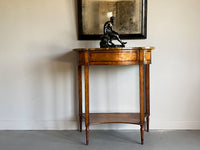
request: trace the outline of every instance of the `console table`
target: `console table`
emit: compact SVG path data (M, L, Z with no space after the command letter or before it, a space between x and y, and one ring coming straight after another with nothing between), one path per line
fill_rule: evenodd
M151 64L151 51L155 47L135 47L133 48L84 48L74 49L78 54L78 81L79 87L78 85L79 95L79 113L80 133L82 130L82 121L85 120L86 132L86 145L90 144L89 143L89 126L91 125L107 123L123 123L140 125L141 139L141 145L144 141L144 127L146 121L146 131L149 132L149 127L150 105L150 89L149 64ZM140 112L136 113L90 113L89 110L89 65L139 65L140 100ZM82 66L84 66L85 93L85 113L82 112ZM144 109L144 103L146 103L146 107Z

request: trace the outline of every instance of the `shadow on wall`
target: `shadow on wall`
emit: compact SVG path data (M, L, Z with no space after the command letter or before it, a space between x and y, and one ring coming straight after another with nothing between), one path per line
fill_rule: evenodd
M31 75L31 86L29 90L31 98L31 103L29 107L31 111L30 112L31 118L35 120L40 120L44 121L43 124L44 128L62 129L65 127L70 128L67 121L73 121L78 120L77 115L78 117L78 105L76 89L77 87L77 69L76 54L70 50L56 51L54 49L53 53L58 53L56 54L49 54L53 52L48 50L46 54L37 58L37 62L31 64L31 67L29 67ZM38 52L34 52L32 53L36 54Z

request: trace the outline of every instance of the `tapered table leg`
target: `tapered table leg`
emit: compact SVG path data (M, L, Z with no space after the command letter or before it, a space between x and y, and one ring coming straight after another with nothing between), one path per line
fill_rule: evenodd
M144 64L140 64L139 66L140 80L140 124L141 140L141 144L145 143L144 142Z
M149 123L150 109L150 74L149 67L150 67L148 63L146 66L146 88L145 86L146 90L146 107L147 119L146 117L147 125L147 132L149 132Z
M87 65L85 65L85 119L86 133L86 145L90 144L89 143L89 66Z
M79 95L79 122L80 132L82 132L82 67L80 64L78 67L78 81Z

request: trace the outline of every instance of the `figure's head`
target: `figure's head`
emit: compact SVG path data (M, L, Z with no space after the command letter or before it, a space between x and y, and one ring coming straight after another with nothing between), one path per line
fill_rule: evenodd
M110 16L110 20L112 24L114 24L115 18L113 15L111 18Z

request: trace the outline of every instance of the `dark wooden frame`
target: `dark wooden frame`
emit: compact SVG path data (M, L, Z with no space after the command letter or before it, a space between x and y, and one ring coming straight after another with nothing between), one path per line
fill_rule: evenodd
M146 39L147 37L147 0L142 0L143 5L142 18L142 30L140 34L120 34L120 38L123 39ZM78 8L77 6L78 10L78 40L100 40L100 37L103 35L95 34L91 35L87 34L83 34L83 30L82 17L82 0L77 0Z

